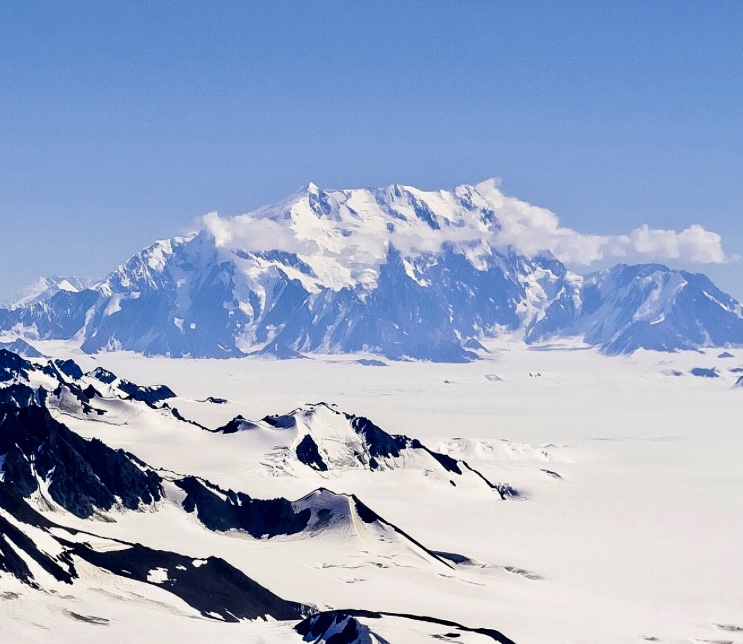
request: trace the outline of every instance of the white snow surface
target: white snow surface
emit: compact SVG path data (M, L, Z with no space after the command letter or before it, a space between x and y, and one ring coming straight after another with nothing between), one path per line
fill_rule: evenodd
M495 179L475 185L461 185L451 190L426 191L410 186L396 184L377 189L363 188L340 190L322 190L312 183L283 201L232 218L223 218L213 211L202 219L206 229L214 239L216 246L241 268L250 284L275 261L256 262L252 256L242 261L236 260L241 252L281 251L295 254L311 268L311 274L301 270L291 271L290 277L298 279L309 292L318 292L322 287L338 291L345 287L374 290L381 266L391 245L406 258L415 258L426 253L438 254L443 244L450 244L476 267L487 270L481 258L491 255L494 248L502 250L512 247L534 254L548 250L551 244L520 246L525 237L523 231L535 227L558 233L556 219L552 212L502 194ZM160 242L151 252L170 252L167 242ZM404 265L411 278L417 279L414 265L408 262Z
M288 431L261 425L229 435L212 434L141 403L104 399L105 422L82 418L70 401L55 414L74 431L130 451L156 468L201 476L221 486L266 498L284 496L310 506L322 488L357 496L374 511L431 550L463 554L468 560L450 566L373 523L360 527L351 508L340 529L269 539L254 539L238 533L211 533L169 499L155 512L116 512L112 522L87 522L58 511L49 516L57 523L184 554L196 562L212 555L222 557L280 596L326 608L359 608L428 615L476 627L496 628L517 642L743 642L743 600L743 477L741 473L743 397L730 368L743 366L743 350L730 349L734 359L718 360L716 351L667 354L643 351L610 359L594 350L564 344L547 351L493 341L488 359L469 364L393 363L383 368L362 366L356 356L280 361L265 359L204 360L149 358L123 352L91 357L63 342L37 342L39 350L56 357L72 357L85 371L101 366L137 384L167 384L180 396L170 403L185 416L214 429L238 415L251 419L294 411L302 422ZM97 577L43 596L0 577L0 608L8 641L31 642L54 636L56 641L235 641L296 642L300 639L286 623L212 623L156 586L117 581L117 588ZM336 462L332 472L321 473L295 463L277 469L265 455L288 450L305 431L328 442L344 434L343 420L329 408L307 406L323 400L342 410L367 417L390 434L406 434L479 470L491 480L507 482L524 494L520 500L499 501L473 484L456 488L427 474L420 464L374 472ZM444 631L387 617L369 628L389 642L427 641ZM720 378L696 378L689 373L692 367L719 368ZM228 399L226 405L197 402L211 395ZM69 611L103 620L95 624L70 616ZM463 634L457 641L481 641Z

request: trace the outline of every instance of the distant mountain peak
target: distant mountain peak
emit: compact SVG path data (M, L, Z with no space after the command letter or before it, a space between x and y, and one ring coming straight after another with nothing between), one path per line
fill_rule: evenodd
M25 307L38 302L42 302L48 299L60 291L75 293L95 286L95 281L72 276L61 276L53 275L45 277L39 277L37 281L27 287L13 297L7 302L6 306L12 309Z
M154 243L114 270L93 290L72 291L63 286L12 310L0 310L0 331L26 331L31 338L80 339L86 353L119 349L176 357L236 357L252 354L291 358L313 353L365 352L397 359L460 361L475 359L483 341L505 333L532 343L563 337L579 337L609 353L630 352L638 348L671 350L743 344L743 315L740 304L716 288L705 276L671 270L661 264L623 265L582 277L572 272L550 252L538 247L528 255L505 242L503 223L513 216L514 200L503 195L495 178L474 185L464 184L450 190L427 191L400 184L374 189L325 190L312 183L284 200L229 219L207 214L202 231Z

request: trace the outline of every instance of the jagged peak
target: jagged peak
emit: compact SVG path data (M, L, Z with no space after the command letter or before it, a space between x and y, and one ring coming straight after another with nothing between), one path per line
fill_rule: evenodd
M670 295L669 276L680 274L689 284L675 294L680 307L673 316L644 320L652 329L636 330L619 345L623 353L641 347L663 349L743 343L743 308L708 282L684 272L676 273L661 264L616 267L581 279L549 251L540 251L538 245L526 252L508 235L531 225L559 226L555 214L502 194L498 179L488 179L475 185L462 184L451 190L423 190L400 183L377 189L324 190L312 183L284 201L231 218L207 214L201 232L155 243L123 264L94 292L64 295L57 304L0 315L0 330L27 328L44 338L83 336L82 350L90 352L125 349L152 355L229 358L256 355L287 359L304 357L315 352L365 352L397 360L416 359L459 363L477 358L483 340L506 332L533 342L553 337L582 336L587 343L605 346L637 312L624 309L643 305L609 297L615 274L646 289L658 286L661 299Z

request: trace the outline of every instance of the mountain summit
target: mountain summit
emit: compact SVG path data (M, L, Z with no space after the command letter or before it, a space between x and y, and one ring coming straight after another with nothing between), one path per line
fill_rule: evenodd
M85 352L121 349L177 357L229 357L257 353L291 357L308 352L369 352L395 359L462 361L476 358L483 339L512 333L529 343L576 335L610 353L630 352L639 348L670 350L743 344L743 311L740 304L714 286L706 277L656 265L620 266L584 277L571 272L549 252L526 253L510 245L502 222L512 225L515 207L534 207L503 196L492 180L475 186L463 185L451 191L424 191L396 184L382 189L324 190L312 184L282 202L228 220L209 213L200 232L154 243L128 260L93 289L62 290L46 298L0 312L0 330L18 329L38 338L80 338Z

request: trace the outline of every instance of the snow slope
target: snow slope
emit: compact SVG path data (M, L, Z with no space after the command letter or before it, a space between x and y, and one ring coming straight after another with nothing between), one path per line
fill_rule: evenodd
M128 451L109 447L98 438L87 439L71 431L50 414L109 438L108 427L176 430L188 442L188 433L210 440L212 452L223 451L225 436L178 417L164 400L172 401L176 395L164 386L142 387L99 367L85 374L72 359L30 360L0 349L0 583L3 601L12 601L12 630L25 639L34 628L49 628L29 619L28 603L46 606L54 613L88 625L108 628L129 592L136 596L139 610L150 613L163 606L182 621L175 632L185 629L188 616L238 624L262 618L293 622L324 607L375 604L375 594L430 584L440 606L448 604L471 574L457 572L449 557L433 551L381 516L355 496L319 488L293 502L283 498L259 499L221 487L195 475L154 469ZM469 629L447 619L437 620L415 610L403 615L360 612L352 620L358 636L373 636L362 620L382 621L381 629L423 639L458 630L480 640L510 642L493 629ZM338 427L323 428L343 420L347 434L354 419L324 406L308 409L309 425L323 447L323 436L337 436ZM393 438L368 422L363 427L371 451ZM399 435L405 450L419 451L429 457L428 465L440 464L433 452ZM338 592L348 583L374 587L373 594ZM280 634L289 641L302 635L302 625L290 623ZM332 642L333 629L329 626L316 636ZM46 601L43 594L64 595L66 602ZM402 470L408 466L403 455L394 465ZM107 601L91 601L91 594L102 593ZM439 455L447 465L458 462ZM311 599L302 602L293 598L301 595Z
M389 560L382 549L370 557L348 542L287 538L251 541L208 532L197 523L187 529L167 518L183 511L170 506L153 517L131 512L103 529L146 536L151 546L163 549L177 542L194 549L189 555L221 555L278 595L296 602L319 596L320 608L362 607L374 611L426 614L472 626L491 626L518 642L631 642L653 637L662 642L743 641L740 619L743 567L737 544L743 537L743 485L738 464L743 447L738 427L743 403L737 383L743 363L741 350L665 353L639 351L630 356L606 357L594 350L564 343L543 351L506 341L488 344L488 358L468 364L392 363L385 367L364 366L368 356L326 356L311 360L171 360L118 353L90 357L67 345L42 341L38 348L59 358L73 356L86 371L100 363L133 382L165 382L180 396L171 402L188 418L210 428L223 427L236 417L262 418L283 409L304 409L306 400L331 400L370 419L388 431L416 438L428 448L465 461L489 479L509 482L521 493L519 500L499 501L491 495L437 481L422 485L420 470L350 468L333 476L296 463L300 476L272 475L245 462L250 431L218 435L164 415L162 423L139 423L156 411L134 400L122 403L149 409L118 426L66 417L77 431L137 453L152 464L170 464L264 499L279 494L295 500L319 485L355 496L434 553L454 553L450 569L414 556ZM692 369L718 370L718 378L694 377ZM211 395L226 399L224 404L200 403Z

